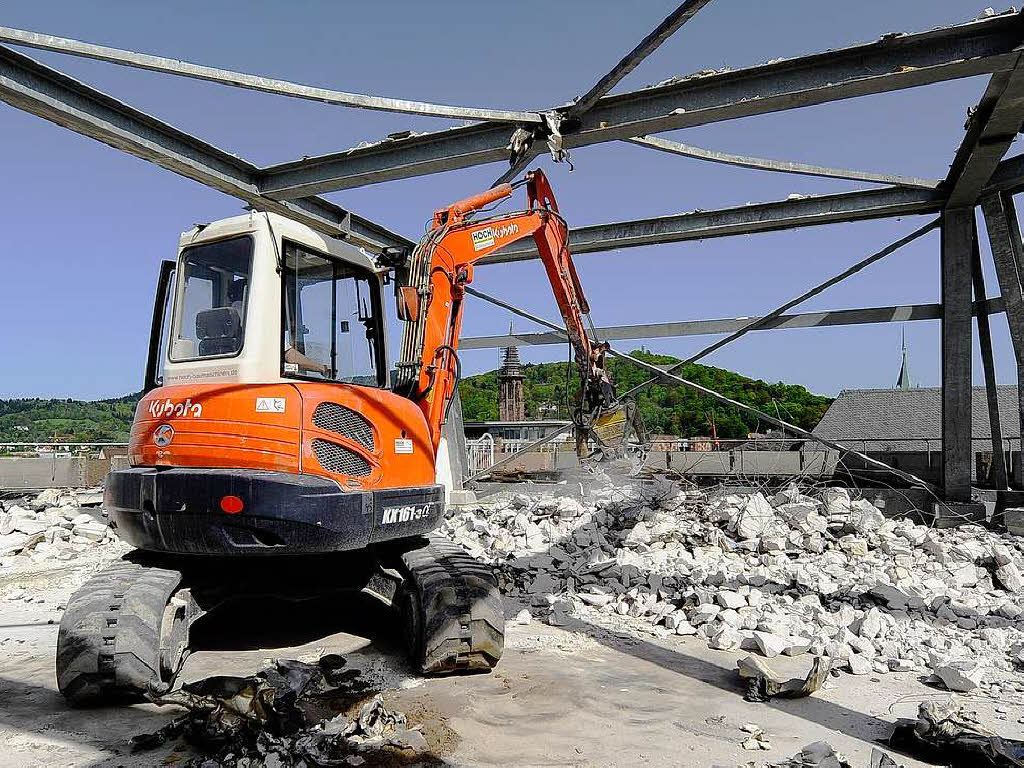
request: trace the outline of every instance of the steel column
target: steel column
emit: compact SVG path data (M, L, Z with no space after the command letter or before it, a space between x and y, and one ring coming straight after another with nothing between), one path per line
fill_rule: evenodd
M945 501L970 502L972 458L971 440L972 432L971 406L972 384L971 272L973 231L973 209L946 210L943 215L941 260L942 320L942 388L943 489Z

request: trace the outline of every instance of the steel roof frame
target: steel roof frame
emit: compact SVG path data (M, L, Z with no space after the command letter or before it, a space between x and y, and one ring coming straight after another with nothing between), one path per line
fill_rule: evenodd
M892 186L576 228L570 232L570 246L578 253L888 217L940 213L942 226L943 303L786 316L784 306L766 316L743 321L703 321L608 328L619 339L645 332L659 335L734 332L732 338L752 330L940 317L943 329L944 489L948 500L968 501L970 489L969 432L971 316L1003 310L1003 300L971 295L982 290L973 208L984 198L989 232L998 234L996 267L1004 293L1011 286L1007 315L1018 361L1024 358L1024 319L1014 301L1019 298L1024 246L1008 195L1024 188L1024 156L1002 160L1024 122L1024 12L1010 12L916 34L887 35L875 42L731 71L695 74L636 91L607 95L619 81L710 1L686 0L575 103L534 111L485 110L405 101L317 88L1 27L0 40L279 94L359 107L440 116L478 117L486 122L389 140L340 152L262 168L225 152L32 59L0 45L0 100L243 200L256 208L277 212L376 251L390 247L408 249L411 241L321 198L317 194L506 160L511 166L498 181L519 173L546 145L557 160L570 148L621 140L710 161L783 172L835 177ZM983 74L991 75L987 89L970 116L947 177L940 183L898 175L848 171L709 151L649 136L661 132ZM522 243L488 260L491 265L537 257L531 246ZM505 337L466 339L466 349L489 345ZM988 384L992 387L991 343L983 344ZM513 337L529 343L550 343L549 333Z

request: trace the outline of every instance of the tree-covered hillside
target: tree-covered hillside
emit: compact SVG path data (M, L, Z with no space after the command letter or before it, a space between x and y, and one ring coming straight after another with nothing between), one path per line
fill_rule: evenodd
M648 429L653 433L693 436L709 434L711 419L715 422L718 436L724 438L743 438L750 432L766 428L756 418L737 409L722 405L686 387L658 383L639 393L638 400ZM679 372L683 377L807 429L816 425L831 402L830 398L811 394L802 386L766 382L749 378L727 370L690 363ZM566 363L523 364L525 402L528 418L568 418L566 399ZM460 385L465 421L497 420L498 416L497 398L498 394L497 372L491 372L466 378ZM626 361L611 358L609 366L619 392L624 391L650 378L650 374ZM665 366L679 363L677 358L635 350L632 355L651 363ZM575 383L569 390L575 392Z
M97 401L26 399L0 400L0 442L50 442L55 441L84 442L126 442L139 394L132 394L119 398Z
M24 399L0 400L0 442L72 441L81 442L126 442L139 393L98 401ZM653 433L693 436L709 434L712 418L720 438L744 438L748 432L765 428L752 416L719 404L684 387L661 384L648 387L638 398L647 427ZM830 403L829 398L812 394L800 386L754 380L721 368L692 364L683 368L684 377L810 430L815 426ZM568 418L566 395L566 363L523 364L527 418ZM496 371L465 378L460 384L465 421L497 420L498 416L498 388ZM648 373L624 361L610 359L610 368L619 392L649 379ZM677 358L643 352L631 353L658 366L679 363Z

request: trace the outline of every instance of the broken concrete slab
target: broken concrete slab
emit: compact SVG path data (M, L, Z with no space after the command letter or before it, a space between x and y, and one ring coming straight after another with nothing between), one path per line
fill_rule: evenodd
M956 692L970 692L982 685L986 679L987 669L976 661L955 661L933 667L932 672L948 690Z

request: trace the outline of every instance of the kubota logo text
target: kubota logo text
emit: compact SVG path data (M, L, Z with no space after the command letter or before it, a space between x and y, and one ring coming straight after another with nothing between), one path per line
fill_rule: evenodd
M202 415L202 405L198 403L194 403L189 399L183 402L177 402L166 399L162 401L155 400L149 403L147 410L151 417L155 419L173 417L183 417L200 418Z
M519 229L518 225L514 223L499 225L493 225L471 233L474 249L476 251L492 246L496 241L518 233Z

